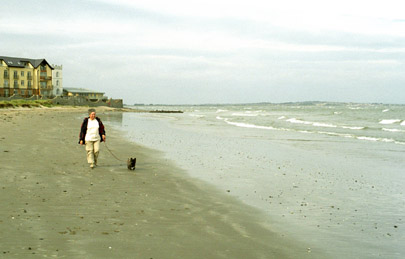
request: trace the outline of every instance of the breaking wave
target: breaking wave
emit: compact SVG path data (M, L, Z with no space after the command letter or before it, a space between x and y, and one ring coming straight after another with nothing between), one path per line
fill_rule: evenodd
M217 115L216 119L221 120L230 125L238 127L256 129L268 130L287 131L291 131L303 133L308 134L318 134L339 137L355 139L374 142L378 142L393 143L398 144L405 145L405 142L398 141L394 139L390 138L355 135L356 134L334 132L332 131L319 131L298 129L267 126L253 124L251 123L230 121L232 120L218 116ZM300 120L294 118L286 120L288 122L315 126L315 127L338 128L348 129L355 130L361 130L367 128L365 127L338 126L329 124L317 123ZM382 130L396 132L401 132L401 130L391 129L387 129L385 128Z
M381 124L388 125L397 123L401 121L402 120L396 119L385 119L383 120L382 120L378 123Z

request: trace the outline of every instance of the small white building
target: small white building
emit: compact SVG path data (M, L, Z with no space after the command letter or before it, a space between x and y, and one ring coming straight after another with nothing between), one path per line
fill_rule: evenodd
M63 93L63 78L62 69L62 65L52 65L54 69L52 71L52 76L53 94L55 96L61 96Z

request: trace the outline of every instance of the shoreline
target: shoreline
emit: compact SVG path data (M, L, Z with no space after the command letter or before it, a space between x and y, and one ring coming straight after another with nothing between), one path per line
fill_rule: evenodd
M122 138L120 132L111 128L106 128L108 147L119 157L137 157L137 169L129 172L125 162L116 161L102 143L100 153L99 166L92 170L87 165L84 148L77 144L79 128L83 117L87 115L88 107L50 108L1 110L0 145L0 200L4 207L0 215L0 233L8 233L0 235L0 253L9 258L22 258L30 254L74 258L126 258L130 257L147 258L309 258L322 257L322 252L308 251L308 247L281 233L271 232L271 222L267 222L258 210L248 206L204 183L190 178L159 152L136 144ZM103 120L104 113L117 109L97 107L97 115Z

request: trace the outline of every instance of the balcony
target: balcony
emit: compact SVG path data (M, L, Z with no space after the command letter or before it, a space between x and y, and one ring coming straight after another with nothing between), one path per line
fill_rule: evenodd
M40 76L40 81L43 81L52 80L52 76Z

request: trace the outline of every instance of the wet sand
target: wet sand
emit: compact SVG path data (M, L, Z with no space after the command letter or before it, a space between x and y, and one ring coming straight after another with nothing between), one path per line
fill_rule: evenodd
M42 257L73 258L318 258L324 257L320 252L312 251L306 246L297 242L290 236L272 231L272 226L259 211L246 205L202 182L188 178L185 173L163 157L159 152L131 143L120 137L122 134L107 127L107 145L119 158L138 157L136 172L126 169L126 162L116 160L102 143L98 167L91 170L87 164L84 147L77 144L80 124L87 113L87 108L34 108L0 110L0 256L6 258L26 258L31 255ZM97 115L103 119L103 114L111 109L98 109Z

